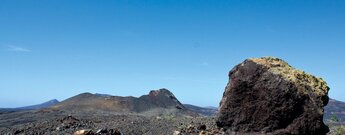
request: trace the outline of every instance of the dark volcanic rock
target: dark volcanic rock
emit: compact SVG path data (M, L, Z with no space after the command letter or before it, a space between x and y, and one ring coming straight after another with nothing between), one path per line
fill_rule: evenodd
M324 135L329 131L328 127L323 123L323 116L324 112L323 107L329 102L328 94L329 88L326 83L321 78L317 78L300 70L296 70L281 59L268 57L256 58L248 59L236 66L230 71L229 76L230 80L226 87L220 104L219 113L216 122L219 127L227 128L233 132L246 133L258 133L285 134L308 135Z

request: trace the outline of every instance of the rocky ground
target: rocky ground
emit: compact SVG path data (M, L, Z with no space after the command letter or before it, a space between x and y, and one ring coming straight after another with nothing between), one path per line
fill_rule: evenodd
M135 114L114 114L98 112L91 115L86 112L84 113L75 113L59 111L52 111L42 110L40 111L32 111L8 113L0 114L0 134L3 135L49 135L53 134L60 135L72 135L78 131L84 131L84 134L100 134L111 134L115 135L119 134L128 135L175 135L212 134L216 135L227 134L235 134L233 133L227 132L222 129L217 128L215 124L215 117L199 117L177 116L170 115L150 116L146 116ZM329 123L331 131L328 135L335 135L341 133L343 133L344 127L336 123Z
M99 133L103 132L107 133L111 132L115 133L115 131L128 135L149 135L153 134L157 135L164 134L171 134L181 132L181 133L186 132L197 134L203 129L204 130L216 129L213 117L194 117L166 115L156 116L147 116L131 114L127 115L111 114L100 114L88 115L80 113L81 114L69 114L61 111L53 112L32 111L28 112L20 112L0 114L0 135L23 134L27 135L30 134L40 135L49 134L65 135L72 134L79 130L92 130L93 133Z

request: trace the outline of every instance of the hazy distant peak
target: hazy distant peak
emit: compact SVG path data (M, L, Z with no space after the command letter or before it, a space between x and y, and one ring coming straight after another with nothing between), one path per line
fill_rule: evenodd
M29 110L40 109L49 107L54 105L60 102L56 99L51 99L53 100L50 100L46 102L40 104L28 106L17 108L14 109L25 110Z
M109 97L113 95L108 94L94 93L96 94L94 95L105 97Z
M58 103L60 102L56 99L51 99L53 100L50 100L46 102L45 103ZM44 103L43 103L43 104L44 104Z

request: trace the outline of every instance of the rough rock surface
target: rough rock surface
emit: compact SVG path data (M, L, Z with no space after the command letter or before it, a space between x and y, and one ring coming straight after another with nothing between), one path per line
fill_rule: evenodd
M236 66L230 71L229 76L230 80L226 87L220 104L219 113L216 122L217 126L239 133L257 133L280 134L311 135L325 135L329 130L323 121L323 116L324 112L323 107L327 105L329 99L328 96L329 87L327 86L326 82L321 79L294 68L281 59L269 57L255 58L248 59Z
M28 114L21 115L24 113L19 114L15 113L8 114L5 116L0 114L0 135L62 135L85 134L85 133L99 135L115 135L120 133L123 135L172 135L175 131L179 131L184 135L198 135L198 129L199 125L205 125L207 129L205 130L211 133L217 132L217 128L214 123L215 118L209 117L197 117L181 116L165 115L155 116L131 115L120 115L101 112L95 112L91 114L83 114L79 113L71 115L66 112L54 112L56 111L42 113L42 112L33 111ZM7 126L3 125L7 125L6 121L13 121L7 117L18 117L21 119L36 117L37 121L26 123L19 123L22 121L14 121L18 123ZM190 134L186 132L190 130Z

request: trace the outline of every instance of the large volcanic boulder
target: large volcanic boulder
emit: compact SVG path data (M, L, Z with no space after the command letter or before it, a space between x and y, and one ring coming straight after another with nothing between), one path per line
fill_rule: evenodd
M230 80L226 87L222 99L220 103L219 112L216 122L218 127L222 127L232 132L253 134L257 133L282 134L305 135L324 135L329 131L328 127L323 123L323 117L324 111L323 107L327 105L329 99L328 96L329 87L327 86L326 82L321 79L294 68L282 60L277 58L267 57L255 58L248 59L236 66L230 71L229 76Z

